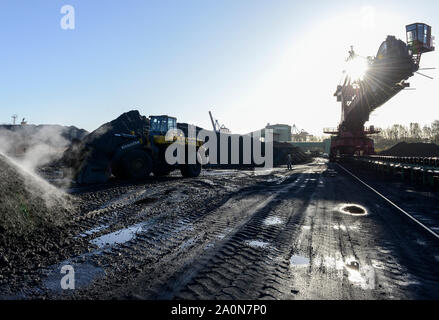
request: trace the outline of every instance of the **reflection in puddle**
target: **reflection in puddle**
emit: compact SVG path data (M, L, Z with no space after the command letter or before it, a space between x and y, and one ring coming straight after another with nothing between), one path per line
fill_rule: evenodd
M343 259L330 256L329 256L322 257L318 257L314 260L314 264L317 266L322 265L327 268L329 268L337 270L343 270L344 268L344 264Z
M117 244L122 244L131 240L135 238L138 233L143 233L147 231L153 227L160 218L160 216L153 218L146 221L139 223L133 225L101 236L91 240L90 243L96 245L100 248ZM185 229L192 228L181 221L182 225L175 229L175 233Z
M216 237L219 239L223 239L233 230L230 228L226 228L223 233L217 235Z
M380 262L376 260L371 260L372 264L372 266L376 269L384 269L384 265Z
M290 265L296 267L305 267L309 265L310 261L310 259L303 256L295 255L293 255L290 259Z
M375 289L375 271L373 267L369 265L360 265L358 261L353 258L346 259L345 268L348 274L348 279L352 284L360 287L365 290L368 289Z
M269 246L269 243L257 240L253 240L251 241L247 241L245 242L248 246L260 248L265 248Z
M349 266L345 268L348 272L348 278L351 283L357 286L359 286L363 289L375 289L375 273L374 268L370 266L366 266L361 268L356 269Z
M110 246L116 244L121 244L129 241L135 238L136 234L142 231L142 227L145 223L140 223L124 229L123 229L107 234L101 236L97 238L90 241L91 243L96 245L100 248L106 246Z
M360 269L359 264L359 262L354 260L346 263L346 267L350 268L354 270L358 270Z
M380 247L376 249L381 253L386 254L386 255L391 253L391 251L387 249L381 248Z
M333 225L333 227L335 230L339 230L346 231L346 226L342 225Z
M361 265L358 260L353 257L347 257L343 258L340 253L336 257L330 256L320 257L316 257L313 264L319 267L323 266L337 271L340 278L344 277L344 272L346 272L349 280L353 285L358 286L365 290L368 289L375 289L375 274L374 267L367 265Z
M268 226L275 225L277 225L282 224L282 220L280 218L276 217L269 217L264 220L264 224Z
M187 248L192 246L196 243L196 239L195 238L191 238L185 241L180 245L180 249L182 249Z
M346 204L342 204L336 209L339 211L344 214L356 216L362 216L367 215L367 211L363 206L356 204L344 203Z
M46 277L43 281L43 286L47 289L51 291L60 293L67 291L62 289L61 284L61 279L66 275L61 272L61 268L66 265L71 265L74 269L74 281L75 289L79 289L87 286L94 280L104 275L104 270L101 268L89 263L77 263L66 260L58 265L51 267L45 271Z
M96 227L92 229L88 230L83 233L78 236L80 237L84 237L92 235L108 228L110 226L106 225L103 225Z

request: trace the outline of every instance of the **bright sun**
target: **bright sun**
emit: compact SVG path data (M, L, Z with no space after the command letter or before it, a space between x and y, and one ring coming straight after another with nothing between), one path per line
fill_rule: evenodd
M361 57L355 57L347 62L346 67L346 74L350 77L351 81L362 80L368 69L368 65L367 60Z

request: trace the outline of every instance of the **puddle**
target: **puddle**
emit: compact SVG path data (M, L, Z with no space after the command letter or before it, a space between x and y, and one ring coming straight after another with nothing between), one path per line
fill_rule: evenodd
M375 260L371 260L372 264L372 266L376 269L385 269L384 265L380 262Z
M280 218L276 217L269 217L264 220L264 224L268 226L277 225L282 224L282 220Z
M209 186L217 186L217 184L210 180L206 179L198 179L197 183L198 182L199 182L203 184L205 184Z
M342 213L350 215L359 216L367 215L367 210L363 207L357 204L344 204L340 206L339 211Z
M346 226L342 225L333 225L333 229L338 230L346 231L347 230Z
M251 241L246 241L245 243L249 246L257 248L265 248L269 246L269 243L257 240L253 240Z
M195 238L191 238L185 241L180 245L180 249L184 249L192 246L196 243L196 239Z
M118 244L122 244L131 240L135 238L138 233L142 233L147 231L153 227L156 223L156 222L160 220L161 216L156 216L158 217L151 218L146 221L141 222L130 226L101 236L91 240L90 239L90 243L96 245L100 248L102 248ZM177 233L180 229L182 230L189 227L187 226L182 226L176 229Z
M313 260L313 264L317 267L323 266L330 269L337 271L340 278L343 278L345 272L347 273L348 279L354 286L358 286L365 290L368 289L375 289L375 268L384 268L375 260L375 266L366 265L362 265L353 257L344 258L338 253L335 257L331 256L317 257Z
M342 258L338 258L330 256L327 256L323 257L316 257L316 259L314 259L314 265L319 268L321 264L322 265L327 268L334 269L340 271L344 269L345 265Z
M272 178L267 179L268 184L269 183L273 183L271 182L278 184L278 185L283 183L288 177L289 176L278 175L274 175L274 177Z
M80 237L84 237L92 235L108 228L110 226L106 225L102 225L97 227L96 227L86 231L83 233L78 236Z
M217 235L216 237L221 240L222 239L226 237L232 230L231 228L226 228L228 229L225 229L223 233Z
M403 280L394 280L393 283L398 285L401 286L407 287L408 286L414 285L418 285L422 284L420 282L415 280L411 280L412 278L412 276L408 276L407 279Z
M310 260L310 259L303 256L295 255L293 255L290 259L290 265L296 267L305 267L309 266Z
M205 176L212 176L227 175L231 175L236 174L237 170L230 170L212 169L208 169L206 170L202 170L202 175Z
M363 289L375 289L375 272L372 266L366 266L360 270L360 268L356 269L349 266L347 266L346 269L348 273L348 279L352 284L360 287Z
M349 269L357 270L357 272L360 268L359 263L356 261L354 260L346 263L346 267L351 268Z
M46 270L46 277L43 281L43 286L47 289L51 291L59 293L64 292L68 293L73 290L66 290L62 289L61 284L61 280L67 273L61 273L61 268L64 266L69 265L73 267L74 273L74 281L75 289L79 289L87 286L93 282L96 279L104 275L105 273L103 269L94 265L90 263L76 263L67 260L63 262Z
M346 260L345 268L348 273L348 279L353 285L358 286L365 290L370 289L375 289L375 270L372 266L366 265L360 266L360 263L356 260L351 258Z
M142 231L142 224L139 224L107 234L101 236L97 238L90 241L91 243L97 245L100 249L106 246L110 246L116 244L121 244L129 241L135 238L137 233Z
M90 243L97 245L100 248L117 244L121 244L129 241L135 238L138 233L146 231L152 227L157 219L151 219L148 221L139 223L123 229L118 230L114 232L107 234L101 236L91 240Z
M375 289L375 271L373 267L368 265L361 266L357 260L353 259L346 259L345 269L348 274L348 279L352 284L360 287L363 289Z
M380 248L376 249L381 253L386 255L391 253L391 250L386 249L378 247Z
M141 199L140 199L134 202L134 204L143 205L153 203L157 201L159 199L155 198L146 197Z

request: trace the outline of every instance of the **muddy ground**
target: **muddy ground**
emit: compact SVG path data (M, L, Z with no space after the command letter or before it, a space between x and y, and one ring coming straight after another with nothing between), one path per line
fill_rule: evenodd
M70 299L398 299L439 299L439 243L412 223L391 206L348 175L338 165L317 158L312 163L294 166L292 172L280 167L271 173L262 172L226 170L204 171L200 178L184 179L177 173L169 177L135 184L114 182L98 186L70 190L80 205L80 213L75 221L61 229L19 242L11 240L1 251L0 297L7 299L23 298ZM410 187L393 180L350 169L434 229L439 232L439 193ZM75 271L75 290L61 289L61 267L71 264ZM347 203L358 207L352 214L341 209Z

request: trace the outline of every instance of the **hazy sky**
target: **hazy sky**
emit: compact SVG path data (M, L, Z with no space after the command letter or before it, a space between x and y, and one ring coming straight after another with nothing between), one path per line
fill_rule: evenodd
M374 55L387 34L395 35L405 41L405 24L422 21L433 26L433 34L439 35L439 1L327 1L257 0L156 0L101 0L1 0L0 5L0 123L10 123L12 113L35 124L50 123L72 125L91 130L127 111L137 108L144 115L167 114L176 116L180 122L187 122L210 128L208 110L235 133L243 133L264 127L268 123L289 123L320 136L323 127L336 127L340 117L340 107L333 94L340 79L349 46L354 45L357 52L363 56ZM424 72L436 78L430 80L417 75L410 80L416 91L404 91L372 114L371 124L383 127L396 123L418 122L425 124L439 118L439 75L437 70ZM60 25L62 5L75 7L75 30L63 30ZM421 63L422 67L439 67L439 52L425 54Z

